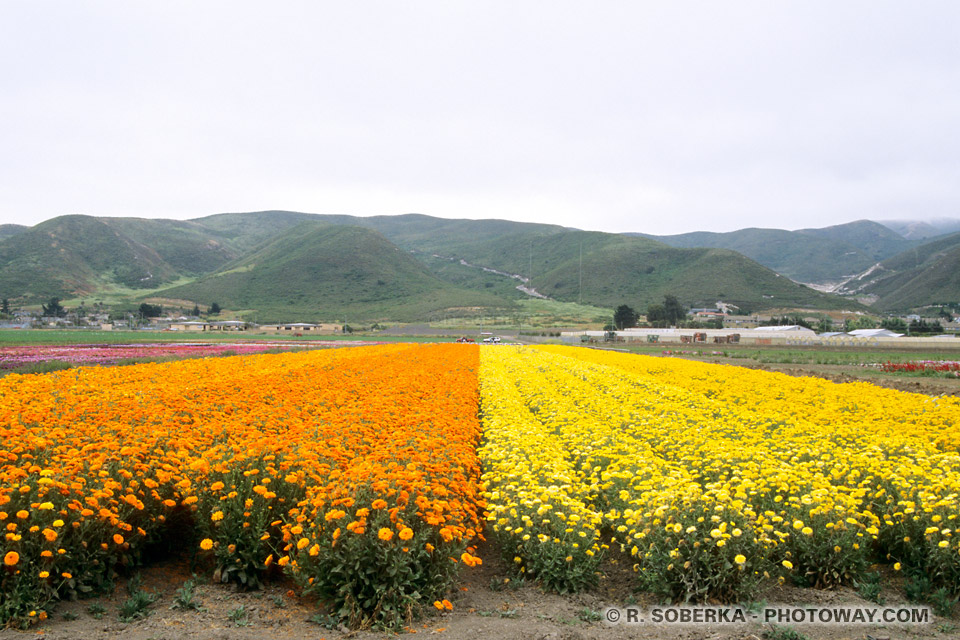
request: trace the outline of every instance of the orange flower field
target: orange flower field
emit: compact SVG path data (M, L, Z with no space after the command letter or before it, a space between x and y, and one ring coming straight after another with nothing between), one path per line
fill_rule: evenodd
M237 357L108 368L81 368L50 375L10 376L0 380L0 524L5 530L0 571L0 622L30 619L59 599L102 589L111 583L116 567L136 563L147 547L175 546L184 538L195 538L199 554L213 564L215 578L254 587L270 571L287 571L305 591L335 604L339 616L354 625L409 618L423 602L443 597L459 565L479 563L472 553L482 510L479 497L477 348L457 345L414 346L394 345L331 351Z

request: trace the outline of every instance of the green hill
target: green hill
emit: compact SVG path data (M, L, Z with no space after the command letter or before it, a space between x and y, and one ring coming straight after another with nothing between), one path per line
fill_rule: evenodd
M798 282L823 283L837 282L864 271L876 263L910 247L913 243L880 224L863 220L819 229L803 229L796 231L752 228L726 233L697 232L655 238L672 246L690 248L704 247L730 249L750 258Z
M912 220L884 220L882 224L905 238L912 240L925 241L931 240L939 236L960 232L960 218L937 218L922 221Z
M256 310L252 317L258 321L288 321L299 318L320 319L413 320L450 307L504 307L509 303L494 294L459 287L438 278L421 263L374 231L359 227L306 222L291 228L252 253L193 283L165 290L163 296L203 303L218 302L223 308Z
M102 220L94 217L74 215L56 218L37 225L0 242L0 289L6 297L37 301L53 296L66 297L78 294L89 294L109 285L143 289L157 287L176 277L176 271L164 262L155 250L137 242L112 228Z
M917 241L911 241L880 223L868 220L860 220L849 223L821 228L802 229L795 232L802 235L815 236L826 240L843 243L862 253L875 262L888 258L917 244Z
M628 243L612 243L584 256L582 270L582 300L590 304L609 307L626 302L643 310L651 303L660 302L666 294L674 295L685 305L696 307L712 307L718 300L736 305L745 313L774 308L842 309L860 306L842 298L822 293L796 283L733 251L721 249L681 249L660 245L647 245ZM578 261L569 260L533 280L537 290L562 300L576 300L580 298L581 269Z
M732 251L674 248L650 238L574 230L554 225L530 224L499 220L451 220L419 215L360 217L314 215L294 212L268 211L210 216L188 221L69 216L48 221L0 242L0 294L23 302L36 302L54 295L65 298L108 291L135 304L149 298L192 301L204 306L214 302L254 319L269 320L353 318L367 320L423 319L444 310L515 309L518 301L529 297L516 288L523 282L554 300L606 307L626 303L642 307L670 292L690 306L709 305L721 299L751 311L773 308L849 308L852 303L799 285Z
M903 311L933 304L960 302L960 233L955 233L910 249L882 262L874 269L846 283L845 290L850 293L876 296L875 308L887 311Z
M133 218L103 218L103 222L118 233L144 246L148 246L172 269L182 275L202 275L215 270L243 255L243 246L237 246L229 237L191 221L160 220Z
M27 230L30 227L14 224L0 224L0 240L2 240L14 236Z

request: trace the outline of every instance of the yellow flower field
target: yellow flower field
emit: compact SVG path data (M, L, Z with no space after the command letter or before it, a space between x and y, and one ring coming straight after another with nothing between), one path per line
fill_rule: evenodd
M749 597L765 575L823 588L856 580L872 561L897 562L926 573L935 583L956 590L960 576L960 538L955 533L960 495L960 461L956 445L960 402L883 390L866 384L843 385L721 366L567 347L545 347L536 349L484 349L481 354L481 383L486 443L481 449L490 522L505 544L516 551L519 569L534 576L555 571L551 556L523 539L542 506L510 487L523 486L530 495L555 489L575 499L569 507L554 499L550 506L602 530L633 557L641 585L679 600L734 599ZM516 396L504 415L487 410L487 389ZM532 427L512 434L502 425L531 421ZM558 443L553 449L536 446L542 432ZM588 565L576 577L589 584ZM553 480L557 467L563 467L562 483ZM503 378L511 380L512 391L503 388Z

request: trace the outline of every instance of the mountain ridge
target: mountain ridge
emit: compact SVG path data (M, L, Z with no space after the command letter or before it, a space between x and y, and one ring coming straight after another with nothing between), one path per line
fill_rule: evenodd
M216 214L184 221L117 217L64 216L21 230L0 242L0 295L23 302L39 302L51 297L91 297L109 289L130 302L163 299L209 304L213 301L253 318L275 317L286 310L299 316L324 317L325 313L380 319L421 318L448 309L513 309L524 295L515 288L521 283L493 272L519 275L530 287L558 301L610 307L626 303L641 309L670 293L689 306L713 306L719 299L751 312L771 308L864 309L855 301L816 292L732 250L677 248L647 237L578 230L555 225L496 220L464 220L436 218L419 214L364 217L273 211ZM354 259L371 268L352 273L354 296L346 278L322 265L325 255L349 272ZM355 256L328 240L336 227L366 230L348 232ZM313 279L300 278L287 257L296 255ZM399 281L373 277L376 270L404 275ZM298 235L316 242L314 254L296 241ZM398 295L379 296L384 285ZM277 304L269 303L268 292L277 292Z

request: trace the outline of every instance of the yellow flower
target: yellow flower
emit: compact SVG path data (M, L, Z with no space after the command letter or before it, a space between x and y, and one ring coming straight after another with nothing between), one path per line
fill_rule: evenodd
M201 550L211 550L214 544L211 538L206 538L201 541L200 546Z

